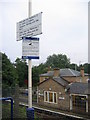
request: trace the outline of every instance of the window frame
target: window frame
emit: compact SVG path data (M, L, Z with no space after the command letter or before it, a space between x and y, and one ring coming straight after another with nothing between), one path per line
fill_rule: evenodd
M57 92L49 91L44 91L44 102L50 103L57 104ZM49 97L49 93L52 93L52 98L53 100L54 101L50 102ZM56 103L55 101L55 97L54 99L55 95L56 93ZM46 99L46 92L47 94L47 102Z

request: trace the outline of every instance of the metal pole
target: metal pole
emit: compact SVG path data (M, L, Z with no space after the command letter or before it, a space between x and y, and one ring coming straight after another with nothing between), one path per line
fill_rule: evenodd
M31 60L28 60L28 107L31 108L32 108L32 67L31 62L32 64Z
M28 107L31 108L32 108L32 64L31 60L28 59ZM28 17L32 16L31 15L31 0L29 0L28 7Z
M6 97L8 98L0 98L0 100L11 100L11 120L13 120L13 99L10 97Z
M11 120L13 120L13 99L11 97Z
M88 62L90 65L90 0L88 3ZM88 74L90 74L90 70L88 68L89 72Z
M29 0L28 5L28 16L29 18L32 14L32 0Z
M28 60L28 107L31 108L32 108L32 62L29 58ZM28 17L32 16L31 15L31 11L32 13L31 8L32 7L31 3L32 5L31 0L29 0L28 5Z
M27 119L30 120L34 120L34 109L32 107L32 63L31 59L28 59L28 102L27 115ZM28 5L28 17L32 16L31 15L32 9L31 11L32 7L31 9L32 5L31 0L29 0Z

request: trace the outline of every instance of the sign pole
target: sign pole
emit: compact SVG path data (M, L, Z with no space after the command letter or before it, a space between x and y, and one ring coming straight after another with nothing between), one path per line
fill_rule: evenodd
M42 12L31 17L32 11L32 0L28 0L28 18L21 21L17 23L17 41L22 40L23 40L22 43L22 56L23 54L22 58L27 59L28 59L28 108L26 109L27 111L27 118L31 119L29 120L34 120L34 109L32 107L32 63L31 59L39 59L39 38L31 37L42 33L41 30L41 14Z
M28 59L28 107L31 108L32 108L32 63L31 59ZM32 5L31 0L29 0L28 5L28 17L32 16L31 15L31 11L32 13L31 9Z

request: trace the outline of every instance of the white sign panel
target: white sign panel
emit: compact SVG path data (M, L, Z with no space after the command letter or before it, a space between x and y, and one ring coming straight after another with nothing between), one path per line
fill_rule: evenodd
M42 33L41 24L41 20L42 12L40 13L35 15L21 21L17 23L17 41L22 40L22 37L30 37L38 35Z
M39 40L23 40L22 43L22 58L25 59L39 59Z

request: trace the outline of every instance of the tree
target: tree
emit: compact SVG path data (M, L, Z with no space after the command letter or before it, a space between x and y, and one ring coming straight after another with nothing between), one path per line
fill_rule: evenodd
M44 63L42 63L38 66L34 66L32 70L32 75L33 85L36 86L39 81L39 75L44 73L48 71L48 67L51 67L52 71L53 69L53 68L57 67L61 69L61 68L65 68L69 67L70 63L70 59L69 58L68 59L66 55L58 54L59 55L54 54L53 55L48 57L46 62Z
M3 54L2 52L2 85L5 86L15 86L16 81L17 83L18 76L16 72L15 68L8 58L6 54L5 53Z
M36 86L39 81L39 74L38 67L36 66L32 68L32 82L33 86Z
M66 57L68 56L61 54L55 55L57 54L53 54L53 55L48 57L46 63L45 63L47 67L50 66L53 68L57 67L61 69L62 68L68 68L70 64L70 59Z
M23 60L19 58L17 58L14 65L15 65L16 70L18 75L18 82L20 87L22 87L27 86L25 84L25 80L29 79L28 78L28 67L26 61L27 60Z
M90 74L90 64L86 63L84 64L83 65L84 69L85 73L86 73Z
M46 67L46 65L42 63L38 66L34 66L32 69L32 76L33 86L36 86L39 81L39 75L43 73L47 72Z
M78 72L79 68L78 65L74 63L73 63L71 64L70 64L69 68L75 70L77 70Z

